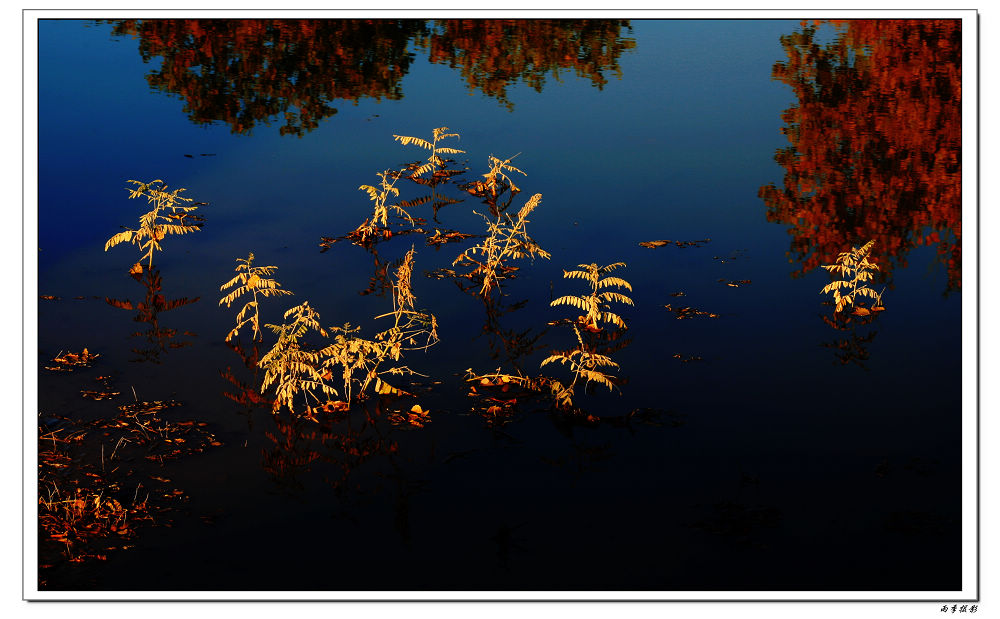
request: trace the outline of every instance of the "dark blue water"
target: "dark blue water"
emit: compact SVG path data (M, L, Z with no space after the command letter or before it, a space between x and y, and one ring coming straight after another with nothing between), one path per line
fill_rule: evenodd
M182 98L150 87L145 77L159 68L158 56L144 63L135 38L111 35L111 25L67 20L39 23L39 294L60 297L39 302L39 365L62 351L87 348L102 355L96 367L76 374L39 374L39 410L90 419L112 414L121 401L84 402L77 392L96 375L111 373L123 395L183 402L185 416L207 421L225 446L169 464L168 476L191 497L171 528L145 529L133 549L112 553L105 562L58 567L47 579L53 589L154 590L960 590L961 298L931 245L892 256L882 313L872 322L838 332L822 321L833 312L819 293L830 277L817 268L800 276L787 225L769 222L758 190L784 179L774 153L787 145L781 113L796 103L794 91L771 78L774 63L786 60L779 39L800 29L797 21L634 21L620 35L636 44L622 52L602 89L569 70L547 78L540 92L520 82L507 87L511 109L466 84L457 68L432 63L416 45L397 100L330 101L337 112L300 137L279 135L280 120L242 135L225 123L194 124ZM543 194L528 231L553 258L519 263L518 277L505 281L499 307L523 306L500 317L504 331L542 333L537 350L517 361L532 376L550 349L573 346L572 333L546 324L573 313L548 301L582 290L561 273L579 264L625 262L635 307L620 308L631 343L613 355L627 381L617 393L578 393L574 403L605 422L582 425L536 403L496 430L474 414L462 378L467 367L484 374L506 364L480 300L424 273L446 267L472 241L430 248L418 233L378 244L379 260L391 262L416 246L414 293L439 320L441 344L406 358L431 390L385 407L406 410L419 401L434 420L422 429L399 430L366 405L374 425L358 409L348 421L275 422L265 407L244 415L219 372L230 367L248 381L253 375L223 342L238 309L218 307L219 286L231 277L237 260L252 251L296 297L264 300L263 321L276 323L289 306L307 299L329 325L351 322L374 334L373 317L391 310L391 297L361 293L373 275L373 254L344 240L321 253L320 237L345 235L371 213L360 184L377 184L376 172L422 158L425 152L393 142L392 134L426 137L442 125L459 134L470 181L486 171L487 155L512 156L523 171L512 213L534 193ZM126 181L159 178L204 203L205 228L195 234L166 238L156 259L165 298L199 299L160 315L160 324L178 332L151 360L137 362L134 313L110 306L104 298L141 300L147 291L126 273L140 253L126 244L103 252L104 242L146 210L125 193ZM413 209L433 227L482 234L485 204L451 187L464 202L441 208L438 224L427 206ZM278 430L288 426L310 463L282 475L269 466ZM864 363L840 363L829 343L869 336ZM699 246L646 248L637 243L661 239L708 242ZM667 304L718 314L678 321ZM370 455L358 455L352 431L373 442ZM423 188L401 182L402 200L420 196ZM631 411L650 409L654 416L623 423Z

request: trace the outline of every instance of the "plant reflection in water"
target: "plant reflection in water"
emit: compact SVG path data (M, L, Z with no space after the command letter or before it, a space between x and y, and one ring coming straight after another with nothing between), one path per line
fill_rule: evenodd
M146 289L145 298L139 303L105 297L107 303L117 308L137 312L132 321L149 324L146 330L133 332L130 337L145 337L148 347L135 347L130 350L138 356L132 361L161 363L160 356L173 349L185 347L193 343L189 340L182 340L180 336L195 337L195 333L185 329L178 335L178 329L161 326L159 314L198 302L201 297L187 298L167 299L162 290L162 278L158 268L147 269L137 273L133 272L129 275Z

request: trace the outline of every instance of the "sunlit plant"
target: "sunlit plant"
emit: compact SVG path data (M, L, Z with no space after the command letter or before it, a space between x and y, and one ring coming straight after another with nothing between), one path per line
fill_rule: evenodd
M569 384L565 385L557 381L552 381L552 392L558 407L567 408L572 406L576 386L582 379L586 387L592 382L608 387L609 391L614 391L613 376L605 370L620 367L609 356L590 351L584 342L579 328L574 323L572 327L577 338L578 346L570 350L555 351L548 357L541 362L540 367L553 363L558 363L569 368L572 378Z
M635 304L630 298L609 288L619 288L632 291L630 283L621 278L613 276L601 277L625 265L624 263L618 262L600 268L596 263L577 265L583 270L564 271L564 278L585 280L591 288L590 293L585 295L569 295L558 298L551 302L550 306L566 305L573 306L587 313L578 319L587 328L594 331L600 330L600 323L608 323L623 329L627 328L622 318L614 312L610 311L610 303L615 302L631 306Z
M393 186L399 177L397 173L387 170L378 173L380 180L379 186L361 185L358 189L366 192L373 203L373 216L360 225L354 232L363 243L379 233L380 226L385 237L391 236L387 229L389 212L393 211L413 224L414 220L399 204L389 204L389 197L399 197L399 189Z
M852 247L851 251L840 253L834 265L822 265L821 267L832 274L839 275L841 279L833 281L821 290L821 294L828 294L832 292L835 306L834 312L839 313L848 305L853 305L856 313L865 313L882 309L881 294L863 284L872 281L874 271L878 270L878 266L869 260L870 253L875 241L873 239L860 248ZM873 303L871 308L860 307L857 302L859 297L867 297L872 299Z
M511 161L518 155L502 160L490 154L489 159L489 170L481 176L486 180L477 180L461 187L473 195L481 198L490 208L490 212L495 216L504 211L510 206L514 196L519 193L520 189L508 173L516 173L526 176L525 172L511 165ZM498 204L498 199L507 191L507 197Z
M248 323L252 326L254 339L260 341L262 338L259 321L259 297L265 297L287 295L293 294L292 292L281 288L281 284L275 280L268 277L277 270L277 266L253 266L254 255L251 251L246 259L237 259L236 276L221 286L220 291L231 288L235 288L219 301L220 306L224 304L228 307L238 298L248 293L252 294L252 299L246 303L237 316L237 325L224 337L227 342L238 335L239 330Z
M511 165L510 162L519 155L502 160L490 154L489 159L490 170L484 175L483 188L491 193L494 197L505 188L509 187L512 194L520 193L520 190L509 176L504 172L516 172L522 175L527 176L525 172Z
M620 262L600 267L596 263L579 265L582 270L564 271L564 279L584 279L590 286L590 294L563 296L551 302L549 306L569 305L585 312L570 323L578 345L571 350L555 351L540 363L540 368L555 362L567 367L573 375L571 381L566 386L553 380L552 389L557 405L566 409L571 406L576 387L582 380L585 387L593 383L605 386L612 392L615 386L612 375L607 372L620 366L608 355L598 352L594 343L586 340L583 331L591 335L602 331L601 323L606 323L623 330L628 328L625 322L617 313L610 311L610 303L614 302L632 306L634 302L622 293L606 289L613 288L632 290L631 284L622 278L604 275L626 265Z
M453 266L464 264L474 265L474 269L465 275L471 277L482 276L483 282L479 293L485 296L496 286L506 273L517 269L506 264L507 260L538 256L548 260L552 255L540 247L526 232L528 216L541 202L542 194L535 194L520 210L515 219L505 213L497 217L496 221L481 215L488 225L488 234L483 242L466 250L453 261Z
M279 325L266 324L278 337L277 343L259 360L259 366L266 371L260 391L264 393L270 386L275 385L274 413L286 405L293 414L296 396L301 393L306 406L306 415L310 414L312 408L325 404L338 392L326 382L327 378L322 368L322 355L317 351L306 347L305 338L311 331L327 338L328 332L319 325L320 314L305 302L290 309L284 315L284 319L292 318L292 322Z
M293 404L300 393L306 404L306 416L312 417L316 409L339 402L346 406L356 394L361 397L371 385L380 395L398 395L404 393L385 382L385 377L417 374L406 366L382 367L386 361L401 361L405 352L426 349L438 342L436 318L430 313L415 310L411 281L415 250L411 248L396 271L396 282L393 286L393 310L376 318L393 318L393 325L370 340L359 337L360 328L345 324L340 327L321 328L319 313L306 302L287 311L284 318L293 317L292 323L279 325L264 325L278 335L278 341L270 351L261 358L259 364L266 372L261 389L262 393L274 384L275 388L274 412L286 406L294 413ZM309 333L334 340L320 347L305 348L304 339ZM333 401L333 396L341 395L330 385L336 373L341 375L344 401Z
M106 242L105 251L121 243L127 242L136 245L145 252L140 261L148 259L148 268L152 268L153 254L156 250L162 251L160 241L170 234L184 234L197 231L201 228L200 219L191 214L199 207L183 205L193 201L180 195L186 189L180 188L169 192L162 180L155 180L145 183L133 180L129 180L135 187L128 190L130 199L145 197L152 209L140 217L140 227L135 230L128 229L113 236ZM138 262L133 269L141 272L141 266Z
M447 133L448 127L433 128L431 141L409 136L393 135L394 140L399 141L403 146L412 144L431 151L426 163L415 169L411 173L412 177L417 177L428 172L433 173L444 165L445 161L441 158L439 154L460 154L466 151L449 147L438 146L439 141L449 138L460 138L458 133Z
M346 399L350 400L357 384L359 396L363 396L369 386L373 386L377 394L398 394L402 392L386 382L383 377L389 375L399 376L417 374L407 366L396 366L386 369L381 369L384 362L401 360L406 351L425 350L438 342L436 317L432 314L414 309L416 299L412 290L411 281L415 251L412 246L395 272L396 280L393 286L393 311L376 317L375 319L392 318L393 326L376 334L373 340L358 337L359 327L352 328L349 324L339 327L331 327L330 331L335 334L333 343L320 351L324 358L323 367L331 371L339 365Z

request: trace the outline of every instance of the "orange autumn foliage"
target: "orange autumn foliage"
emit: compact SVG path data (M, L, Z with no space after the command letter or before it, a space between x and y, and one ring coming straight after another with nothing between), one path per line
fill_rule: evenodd
M319 122L337 112L329 103L339 99L356 102L361 97L401 99L400 80L408 69L413 56L406 51L407 42L423 24L413 20L247 20L225 19L201 20L166 19L114 21L113 35L137 37L144 62L162 59L160 68L146 75L151 88L180 96L185 102L185 111L194 123L225 122L234 133L249 133L259 123L281 116L285 121L280 134L302 135L318 126Z
M805 273L830 262L847 247L875 239L875 258L887 273L893 265L906 266L906 254L917 245L935 245L948 274L947 291L961 289L961 25L959 20L849 20L824 24L803 23L800 30L781 38L788 60L774 65L773 78L792 87L798 102L782 114L790 146L777 152L776 161L785 168L783 188L767 184L758 192L768 208L767 220L790 226L791 252ZM819 30L830 25L837 30L831 42L821 44Z
M619 55L635 47L635 40L622 36L622 28L630 28L628 20L556 20L546 19L524 20L512 19L496 20L457 19L436 21L431 33L417 42L428 49L430 62L458 68L470 91L478 90L498 100L509 108L513 107L507 96L507 87L522 81L540 93L549 73L558 80L560 70L573 70L578 77L589 78L594 86L602 88L608 81L604 73L611 72L620 78Z
M600 88L607 82L604 72L620 73L617 57L636 43L620 34L627 20L482 20L332 19L324 20L158 19L154 20L114 20L112 35L138 37L140 54L145 62L162 61L160 68L146 75L151 88L181 97L191 121L200 124L226 122L234 133L247 134L259 124L282 118L281 134L303 135L337 112L332 105L337 99L354 103L363 98L396 100L403 98L402 81L415 59L414 47L426 50L432 63L444 63L458 69L472 90L478 90L510 107L506 88L520 80L540 91L548 74L571 69Z

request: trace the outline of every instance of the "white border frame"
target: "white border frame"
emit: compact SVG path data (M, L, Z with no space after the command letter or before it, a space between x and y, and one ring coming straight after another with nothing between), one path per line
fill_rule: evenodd
M979 600L979 395L978 391L979 225L978 209L979 173L979 14L975 9L951 10L593 10L393 10L380 14L378 9L325 11L221 10L48 10L26 9L22 12L23 44L23 320L23 433L22 593L26 600L191 600L490 601L770 601L842 602L847 601L975 603ZM36 439L37 381L33 369L37 367L37 254L35 250L38 226L37 189L38 176L37 111L37 22L41 19L81 19L183 17L300 18L321 17L346 19L374 16L383 17L440 18L473 17L680 19L864 19L893 18L962 19L963 95L962 112L963 176L962 237L963 251L962 330L963 346L962 435L963 439L962 480L962 591L903 591L736 591L722 592L682 591L470 591L344 591L322 592L251 591L205 592L201 591L73 592L38 591L37 586L37 443Z

